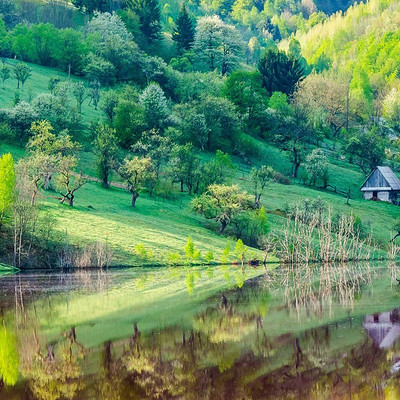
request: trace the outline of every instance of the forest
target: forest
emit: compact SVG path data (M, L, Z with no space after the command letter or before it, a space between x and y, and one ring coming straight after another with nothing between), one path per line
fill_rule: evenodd
M190 263L261 262L270 259L306 259L337 258L335 247L328 250L318 241L327 234L338 245L345 236L349 244L339 259L394 256L399 250L392 239L400 228L397 206L364 200L359 189L375 166L388 165L395 172L400 172L400 100L398 63L399 53L400 6L396 0L371 0L356 5L349 1L213 0L163 1L155 0L76 0L72 1L0 0L0 154L0 261L18 268ZM310 248L297 242L298 254L290 250L298 233L314 244Z

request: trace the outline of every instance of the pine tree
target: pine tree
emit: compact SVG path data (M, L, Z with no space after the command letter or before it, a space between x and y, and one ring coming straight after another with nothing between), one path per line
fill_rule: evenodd
M188 12L185 4L183 4L178 17L176 21L176 27L173 34L173 39L177 44L179 50L182 54L185 51L190 50L194 41L195 29L193 21Z
M298 82L304 79L305 75L304 70L299 60L287 56L286 52L273 50L269 49L259 62L258 68L262 76L263 84L270 96L274 92L278 91L290 96L292 95Z
M159 4L159 0L127 0L129 6L135 13L139 17L140 29L143 34L149 42L160 39L161 26L160 22L161 18L161 13Z

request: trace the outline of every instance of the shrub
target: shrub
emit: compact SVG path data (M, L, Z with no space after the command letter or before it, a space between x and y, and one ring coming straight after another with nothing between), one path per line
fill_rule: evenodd
M166 254L166 259L169 265L177 265L181 264L182 260L182 258L180 254L176 252L170 252Z
M148 261L153 259L154 257L154 253L151 249L147 249L142 243L140 243L135 246L135 254L143 261Z
M205 256L205 258L208 264L210 264L214 259L214 255L212 251L208 251Z
M275 182L280 184L287 185L291 185L291 180L286 176L280 173L275 171L274 176L274 178L273 178Z
M94 244L86 245L81 251L77 251L74 257L73 263L75 267L84 268L88 268L93 267L102 268L107 267L111 264L113 255L111 250L106 242L99 241Z

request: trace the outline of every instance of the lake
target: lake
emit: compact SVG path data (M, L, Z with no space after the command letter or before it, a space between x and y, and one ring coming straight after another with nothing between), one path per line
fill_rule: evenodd
M400 267L393 263L366 264L248 267L242 269L235 266L118 269L105 271L83 270L63 273L36 272L0 276L0 304L1 310L0 343L0 399L92 399L97 400L166 399L242 400L257 399L400 399L400 287L396 279L400 274Z

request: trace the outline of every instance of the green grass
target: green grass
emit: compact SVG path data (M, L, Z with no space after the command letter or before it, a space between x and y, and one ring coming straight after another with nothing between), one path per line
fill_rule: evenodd
M60 70L36 65L36 64L27 63L32 70L31 76L26 82L23 90L17 88L17 81L14 77L12 71L10 79L6 80L4 88L0 83L0 108L8 108L13 106L14 98L15 94L19 94L20 100L29 102L39 94L44 93L49 93L48 85L50 78L57 77L63 81L68 81L68 74ZM83 102L81 116L83 124L87 126L91 121L95 121L102 117L101 111L95 110L93 106L89 106L89 97ZM10 66L11 68L19 62L11 59L6 59L6 64ZM69 102L70 106L76 107L76 102L71 92ZM71 76L71 82L85 81L77 76Z
M73 244L82 244L100 240L107 241L114 250L116 263L129 264L136 263L134 248L136 244L143 243L154 251L158 259L162 259L165 253L171 251L182 251L188 236L192 236L197 246L204 252L211 250L218 256L228 240L218 235L216 225L190 212L191 197L177 192L177 200L163 200L149 197L143 193L139 198L135 210L130 205L130 194L121 189L105 190L95 183L89 183L76 193L75 208L62 205L54 198L54 193L43 193L42 208L52 214L58 220L58 228L63 234L66 230ZM381 246L385 246L391 238L391 229L396 218L400 216L400 208L386 203L365 201L359 189L365 178L357 167L343 160L339 160L329 157L329 183L344 191L351 190L350 205L346 204L344 197L329 191L317 189L302 185L295 180L292 185L272 184L265 190L262 201L269 215L271 230L280 230L286 220L274 212L283 209L286 205L293 206L307 198L312 199L321 198L331 208L333 213L352 213L360 217L364 223L370 224L375 242ZM48 92L47 86L49 78L56 75L67 80L67 75L58 70L32 65L33 73L24 90L20 91L21 99L28 100L29 92L34 96L42 92ZM290 176L291 165L286 154L278 149L258 140L260 158L253 161L253 165L266 164L285 175ZM251 191L249 176L252 165L243 164L240 159L233 157L238 169L230 183L237 183L245 190ZM80 156L79 170L91 176L96 176L95 156L89 147ZM0 107L10 106L16 87L16 80L10 79L6 84L6 90L0 89ZM24 156L24 150L17 146L1 143L0 153L11 152L17 160ZM100 117L100 113L89 106L86 101L83 106L83 118L86 123ZM203 154L204 159L210 158L210 154ZM16 63L12 60L6 61L10 63ZM300 177L303 172L300 168Z
M204 253L210 250L218 256L226 245L227 239L218 235L216 225L190 212L191 197L177 192L177 200L165 200L157 198L150 198L145 192L139 197L136 208L130 207L130 196L128 192L117 188L106 190L96 183L88 183L76 193L75 208L59 204L54 192L43 193L43 209L51 213L58 220L58 229L62 232L67 231L72 244L90 243L99 240L107 241L113 249L116 263L129 264L136 264L137 260L133 253L136 244L143 243L154 251L158 259L163 259L166 252L182 251L188 236L192 236L196 244ZM370 224L374 239L378 245L385 246L391 237L395 218L400 217L400 208L387 203L366 201L358 190L364 179L362 174L343 163L330 165L331 179L338 182L347 182L352 185L352 198L348 206L344 197L333 193L297 184L287 185L272 183L265 191L262 201L269 214L270 230L280 230L285 223L286 219L273 213L277 210L282 210L286 205L293 206L307 198L312 199L321 198L331 208L333 213L352 213L360 217L364 223ZM241 163L232 182L238 182L244 190L252 190L249 175L250 167ZM94 154L86 152L81 158L80 165L84 173L95 176L96 171ZM23 156L23 149L12 146L1 146L1 152L10 152L18 158ZM284 161L281 170L278 164L274 164L275 168L282 171L286 167ZM270 151L262 162L268 163ZM281 153L281 159L285 161L285 156Z
M190 196L180 195L176 201L165 201L141 195L138 200L135 209L130 206L130 194L122 189L113 188L106 190L96 183L87 183L76 195L76 206L72 208L68 206L59 204L57 200L47 195L43 200L43 209L58 219L58 230L63 232L67 231L71 242L80 245L100 240L105 241L111 246L115 254L115 262L130 265L139 263L134 254L135 245L142 243L153 250L158 261L165 261L164 253L178 251L182 252L188 236L191 236L204 255L208 251L214 251L217 256L226 245L227 239L205 228L202 218L192 213L189 207Z

